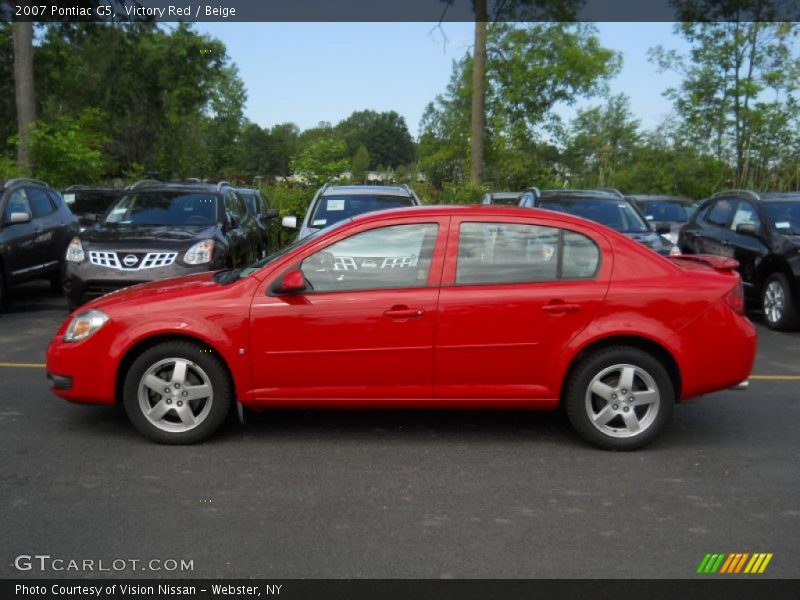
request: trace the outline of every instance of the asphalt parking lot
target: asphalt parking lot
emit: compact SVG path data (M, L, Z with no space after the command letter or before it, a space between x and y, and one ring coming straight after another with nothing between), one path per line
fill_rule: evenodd
M759 325L759 353L750 390L721 392L676 408L670 428L650 447L631 453L609 453L584 445L561 414L497 412L269 412L251 419L244 429L232 420L209 443L191 447L166 447L149 443L134 431L120 408L73 406L49 393L42 366L46 344L67 313L65 302L37 283L11 291L11 305L0 317L0 531L3 538L0 577L84 576L88 573L18 572L13 559L20 554L45 554L66 559L192 559L192 573L118 572L137 576L323 578L505 578L692 578L706 552L769 552L775 555L762 577L800 578L800 333L776 334Z

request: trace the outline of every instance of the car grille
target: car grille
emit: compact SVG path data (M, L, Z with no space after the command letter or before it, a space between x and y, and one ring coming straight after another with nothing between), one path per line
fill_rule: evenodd
M177 257L177 252L130 253L106 251L90 251L89 254L90 263L99 266L116 269L130 271L153 268L166 267L172 265Z

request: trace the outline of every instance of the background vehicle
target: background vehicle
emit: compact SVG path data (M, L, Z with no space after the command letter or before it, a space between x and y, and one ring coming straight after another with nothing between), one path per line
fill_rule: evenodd
M488 205L498 205L517 206L519 202L520 197L523 192L491 192L484 195L481 200L481 204Z
M715 195L702 204L692 220L682 227L679 239L680 249L687 253L708 253L737 259L748 300L759 306L763 312L768 326L774 330L785 331L796 329L800 323L800 193L758 193L747 191L727 191Z
M562 401L575 428L591 443L607 448L631 449L651 441L668 423L674 402L735 385L748 377L756 352L755 328L743 314L741 283L733 260L717 257L677 257L667 261L626 237L595 223L550 211L474 206L433 206L366 214L320 231L242 271L229 270L132 288L96 301L64 323L47 350L47 368L55 394L76 402L112 404L121 398L133 423L145 436L162 443L189 443L205 439L217 429L233 405L258 411L271 407L445 407L555 409Z
M617 231L663 255L678 254L678 248L660 234L669 232L669 225L663 224L654 226L649 223L639 209L630 201L614 190L543 190L529 189L520 196L519 206L530 208L534 207L566 213L585 218L600 223Z
M254 219L248 212L241 196L225 182L218 184L169 184L150 181L132 185L100 220L71 241L66 256L67 262L65 292L71 309L89 299L139 283L230 267L241 267L255 261L261 242L260 234Z
M260 258L270 253L278 248L279 239L276 231L273 230L274 221L278 218L278 213L277 209L271 208L269 202L258 189L242 188L237 188L237 192L242 196L245 202L248 212L255 220L260 232L262 242L258 256Z
M82 230L92 225L107 212L111 205L124 195L125 190L117 188L76 185L72 185L64 190L63 198L73 214L77 215Z
M628 195L624 197L636 205L645 216L647 220L656 226L660 223L669 223L670 231L662 234L669 241L673 244L677 244L679 228L693 216L699 204L691 198L662 195Z
M407 185L397 186L380 186L364 185L334 186L327 184L318 190L311 202L301 225L298 237L301 239L314 232L360 214L386 209L420 205L419 197ZM296 216L287 216L282 219L282 226L295 230L298 226Z
M78 232L78 220L69 210L58 193L43 182L24 178L4 181L0 186L0 303L1 306L8 286L34 279L49 279L54 291L61 292L64 255L68 243Z

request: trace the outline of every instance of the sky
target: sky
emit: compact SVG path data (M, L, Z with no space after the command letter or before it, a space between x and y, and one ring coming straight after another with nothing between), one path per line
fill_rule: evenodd
M452 73L452 64L471 48L474 23L443 23L440 29L435 23L198 23L196 29L223 41L247 88L248 96L245 112L247 118L263 127L292 121L304 130L326 120L334 125L356 110L396 111L404 117L413 136L417 137L422 114L427 104L444 91ZM646 129L655 128L669 113L672 105L662 94L668 88L679 84L678 75L669 72L661 73L647 59L649 48L657 45L685 51L687 44L673 33L672 24L663 22L649 23L596 23L603 46L623 53L622 71L610 83L611 94L626 93L631 99L632 111ZM561 107L558 112L566 118L573 116L578 107L601 103L597 98L571 107Z

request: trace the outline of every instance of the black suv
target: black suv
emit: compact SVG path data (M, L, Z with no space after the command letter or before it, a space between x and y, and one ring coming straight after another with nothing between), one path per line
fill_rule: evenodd
M651 225L639 208L616 190L541 190L530 188L520 196L519 207L533 207L562 212L594 221L615 230L663 255L678 254L678 248L661 234L670 232L669 224Z
M248 212L256 221L260 232L262 243L259 249L259 258L260 258L278 249L279 233L275 221L278 217L278 213L277 209L271 208L269 203L260 190L247 188L236 188L245 201Z
M94 224L108 209L114 203L125 194L125 189L107 187L72 185L63 190L63 198L73 214L77 215L82 230Z
M49 279L54 290L61 291L64 256L67 244L78 232L78 222L58 193L43 182L30 179L13 179L5 182L0 182L0 278L0 305L5 295L6 286L34 279Z
M243 197L224 181L218 184L166 183L147 181L131 185L124 194L96 223L70 242L66 252L67 269L64 287L69 305L73 309L87 300L134 284L230 267L242 267L256 260L260 241L259 227L247 211Z
M800 321L800 193L756 193L748 191L729 191L714 195L703 203L695 215L680 231L679 246L683 252L714 254L735 258L738 262L747 298L752 302L757 302L763 310L767 325L774 330L784 331L796 329Z

